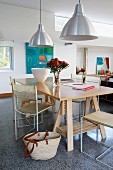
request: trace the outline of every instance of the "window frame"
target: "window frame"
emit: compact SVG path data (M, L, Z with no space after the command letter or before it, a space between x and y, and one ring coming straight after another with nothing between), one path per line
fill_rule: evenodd
M68 17L66 17L55 15L55 28L55 32L61 32L63 28L70 18ZM64 21L60 27L60 29L58 29L57 22L56 22L58 19L58 18L62 19ZM57 20L56 19L57 17Z
M9 61L10 63L9 64L9 68L8 68L2 67L4 68L0 67L0 72L3 71L13 71L14 69L14 47L9 45L10 46L6 45L0 45L0 49L2 47L9 47L10 49Z

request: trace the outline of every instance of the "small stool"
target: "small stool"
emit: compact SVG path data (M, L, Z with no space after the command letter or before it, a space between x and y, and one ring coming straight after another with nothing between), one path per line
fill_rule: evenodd
M93 157L87 153L83 151L83 139L82 139L83 137L82 133L83 129L83 119L91 122L95 124L97 124L97 128L99 125L103 125L108 127L113 128L113 114L112 114L105 112L99 111L95 111L97 112L94 112L83 117L81 117L81 152L82 152L87 155L91 157ZM113 146L109 146L109 148L104 152L94 159L96 159L96 161L98 161L111 168L113 168L113 167L99 160L99 158L100 158L111 149L113 149ZM98 132L98 128L97 131ZM98 133L96 134L98 135ZM103 142L102 144L104 144ZM104 146L106 146L105 144Z

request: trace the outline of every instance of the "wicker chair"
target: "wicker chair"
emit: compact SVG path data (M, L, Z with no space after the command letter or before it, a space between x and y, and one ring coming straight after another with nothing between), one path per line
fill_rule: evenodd
M18 123L17 114L21 114L26 116L24 117L28 117L33 116L34 118L33 130L34 128L35 130L35 118L36 116L37 128L37 132L38 130L38 123L39 125L38 115L44 111L52 107L52 104L48 102L45 102L39 103L37 91L37 86L20 85L18 84L12 84L13 94L14 107L15 121L15 136L16 140L21 137L18 137L18 128L17 121ZM21 106L20 101L25 101L27 102L28 100L28 104L24 105L22 105Z

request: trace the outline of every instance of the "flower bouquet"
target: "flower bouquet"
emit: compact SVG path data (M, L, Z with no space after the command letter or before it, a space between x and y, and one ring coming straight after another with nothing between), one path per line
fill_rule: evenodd
M47 64L47 68L48 66L52 72L53 72L55 81L55 83L54 81L55 85L58 85L60 82L59 77L60 73L63 69L68 67L70 65L68 63L64 61L61 61L57 58L53 58L55 59L51 59Z
M82 67L79 71L80 74L81 72L84 76L86 74L86 70L83 68Z
M78 73L81 74L82 74L83 83L85 83L86 74L86 70L83 68L81 68Z

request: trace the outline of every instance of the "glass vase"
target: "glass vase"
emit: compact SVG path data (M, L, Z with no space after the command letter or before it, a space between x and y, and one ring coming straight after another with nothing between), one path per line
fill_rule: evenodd
M55 72L54 73L54 85L56 86L60 85L60 81L59 72L57 71Z
M86 75L83 74L82 77L82 82L85 83Z

